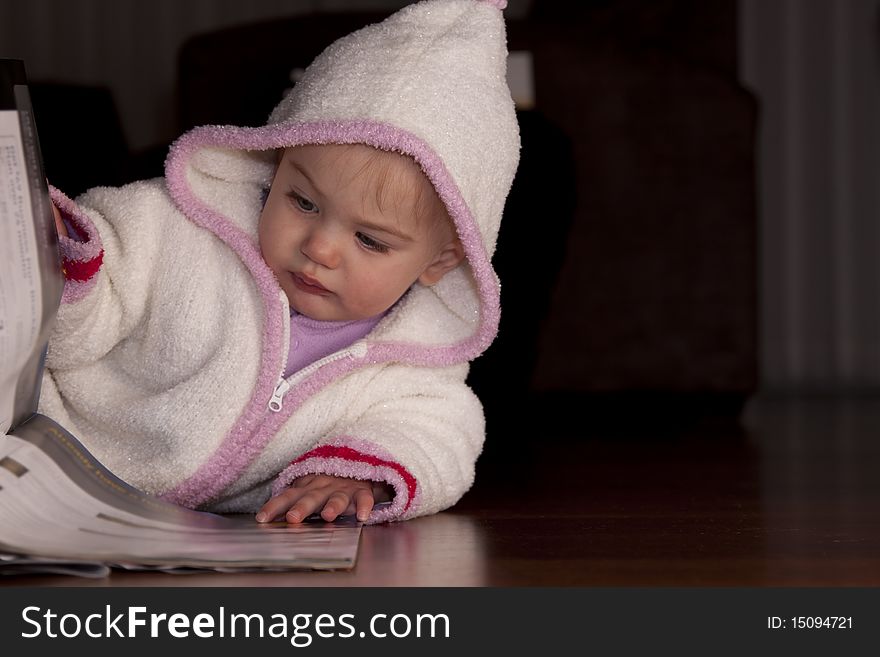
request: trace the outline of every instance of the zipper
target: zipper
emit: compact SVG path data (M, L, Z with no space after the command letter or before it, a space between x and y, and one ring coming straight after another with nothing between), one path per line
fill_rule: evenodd
M268 405L269 410L276 413L280 412L283 407L283 398L291 388L329 363L348 358L363 358L367 352L367 344L363 341L358 341L348 348L334 353L300 370L287 379L280 376Z
M283 378L281 378L275 388L268 405L269 406L269 410L276 413L282 411L283 398L284 396L290 388L290 384Z

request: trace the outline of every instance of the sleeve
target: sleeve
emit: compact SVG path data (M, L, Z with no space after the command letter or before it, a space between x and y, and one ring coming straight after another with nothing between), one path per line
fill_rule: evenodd
M91 191L75 202L55 188L50 188L51 196L69 231L70 237L59 236L59 247L65 278L65 286L47 357L47 367L58 370L83 365L98 360L129 334L142 320L148 295L151 263L156 259L151 254L158 239L158 229L138 231L132 218L139 213L135 209L143 184L137 183L126 188L100 188ZM137 248L125 248L137 239Z
M69 236L59 236L59 248L64 276L66 281L64 298L61 303L70 303L72 298L84 295L94 281L103 261L104 252L100 237L91 221L79 211L75 204L63 193L53 187L50 190L53 202L60 211Z
M279 493L296 478L308 474L323 474L388 483L396 493L390 505L375 508L368 521L374 523L406 519L438 512L456 503L473 483L476 461L484 441L484 417L480 402L464 381L467 365L439 370L415 368L396 365L386 367L371 383L355 403L335 434L295 460L278 476L273 487L273 495Z

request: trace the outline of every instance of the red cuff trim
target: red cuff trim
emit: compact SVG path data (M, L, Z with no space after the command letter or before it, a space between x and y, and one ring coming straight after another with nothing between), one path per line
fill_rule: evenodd
M408 509L415 495L417 484L416 479L400 464L363 453L348 447L326 445L315 448L291 462L291 465L302 462L311 458L333 458L372 465L378 467L389 467L398 472L406 484L408 492L408 498L404 508L404 512Z
M67 259L62 259L62 266L65 277L68 280L84 282L90 280L98 271L102 265L104 252L102 249L96 257L86 262Z

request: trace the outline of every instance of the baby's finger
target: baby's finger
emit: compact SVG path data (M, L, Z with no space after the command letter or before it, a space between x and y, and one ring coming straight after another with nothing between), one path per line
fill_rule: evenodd
M288 490L278 496L270 498L260 509L254 518L259 522L268 522L273 520L284 513L289 508L293 501L285 500Z
M324 506L329 496L325 491L318 491L312 490L305 492L301 490L295 489L301 496L290 508L285 517L288 523L296 524L301 522L310 515L316 512Z
M289 488L283 492L267 501L257 513L255 518L257 522L269 522L284 514L296 501L299 497L303 495L302 491Z
M348 494L341 491L336 491L330 495L321 512L321 516L325 521L332 522L349 507L351 499Z
M359 521L364 522L368 519L374 505L374 498L371 491L361 489L356 492L354 496L354 501L356 509L356 516Z
M68 238L68 233L59 210L53 202L50 203L53 212L54 220L57 234Z

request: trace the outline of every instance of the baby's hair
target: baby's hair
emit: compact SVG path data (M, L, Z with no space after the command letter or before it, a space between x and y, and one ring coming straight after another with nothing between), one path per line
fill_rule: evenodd
M408 196L413 201L414 215L417 222L430 221L432 228L441 228L446 225L452 225L445 207L429 180L416 162L409 156L373 148L373 152L367 159L362 167L355 175L359 177L363 175L369 176L374 184L376 206L383 211L390 202L399 207ZM401 169L390 166L395 158L406 162L406 166L417 172L423 184L414 184L402 180Z

